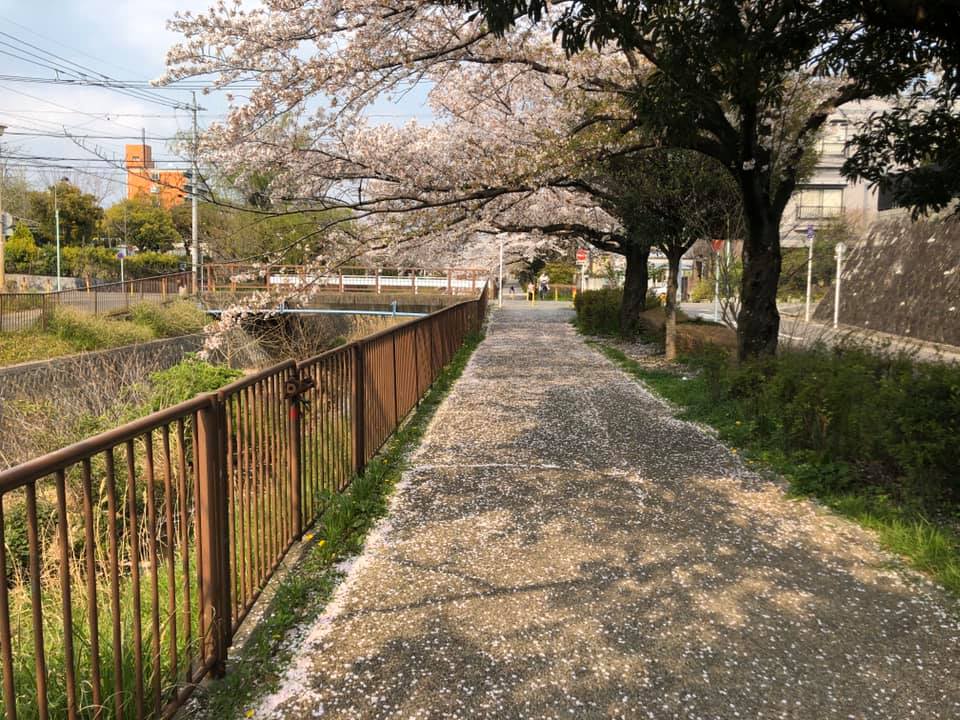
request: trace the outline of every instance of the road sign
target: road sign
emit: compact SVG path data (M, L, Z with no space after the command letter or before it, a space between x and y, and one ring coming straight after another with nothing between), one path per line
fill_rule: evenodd
M809 241L813 241L815 234L815 229L812 224L808 224L806 231L806 239Z
M724 240L720 239L714 239L710 242L715 253L719 253L722 248L724 244Z
M577 263L586 263L588 259L588 250L585 248L578 248L576 252L576 259Z

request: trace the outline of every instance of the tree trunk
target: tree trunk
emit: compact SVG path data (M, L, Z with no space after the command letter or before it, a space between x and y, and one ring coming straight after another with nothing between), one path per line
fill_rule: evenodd
M775 355L777 348L780 320L776 300L781 264L779 221L777 214L761 206L761 202L748 202L745 197L744 208L747 230L743 251L743 268L740 297L740 310L737 321L738 355L740 360L767 355Z
M626 267L619 322L621 336L625 338L632 338L639 332L639 315L644 310L648 284L648 263L650 248L646 243L626 247Z
M677 355L676 343L677 305L677 296L679 284L680 255L670 254L668 258L668 272L666 302L665 311L666 315L665 332L665 359L669 361L675 360Z

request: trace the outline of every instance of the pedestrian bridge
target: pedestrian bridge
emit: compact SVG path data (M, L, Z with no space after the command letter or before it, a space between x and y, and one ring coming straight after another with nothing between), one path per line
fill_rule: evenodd
M487 272L474 268L373 268L343 267L321 273L305 266L287 265L211 264L203 267L202 273L183 272L111 283L91 284L85 288L43 293L0 293L0 331L14 332L46 324L55 308L66 307L94 315L119 315L139 304L162 304L178 297L197 296L205 310L215 314L235 304L252 304L254 295L262 302L276 296L280 311L273 305L270 312L306 314L379 314L421 316L478 294L486 283Z

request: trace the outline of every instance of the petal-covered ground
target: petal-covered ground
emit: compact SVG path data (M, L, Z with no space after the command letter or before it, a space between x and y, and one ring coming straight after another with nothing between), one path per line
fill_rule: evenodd
M279 691L262 701L256 717L405 718L960 718L960 624L957 605L934 585L902 569L866 532L807 503L789 500L779 485L753 474L725 447L700 428L676 419L672 410L586 345L569 326L571 310L557 304L512 304L494 313L487 337L434 419L384 522L376 529L326 613L310 631Z

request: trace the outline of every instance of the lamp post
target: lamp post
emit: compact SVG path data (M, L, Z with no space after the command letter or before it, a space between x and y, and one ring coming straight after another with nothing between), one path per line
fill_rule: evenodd
M6 239L5 234L6 227L3 218L2 195L5 176L5 167L2 162L2 147L0 147L0 293L5 292L6 285L4 265L5 265L5 243ZM0 123L0 136L2 136L7 126Z

